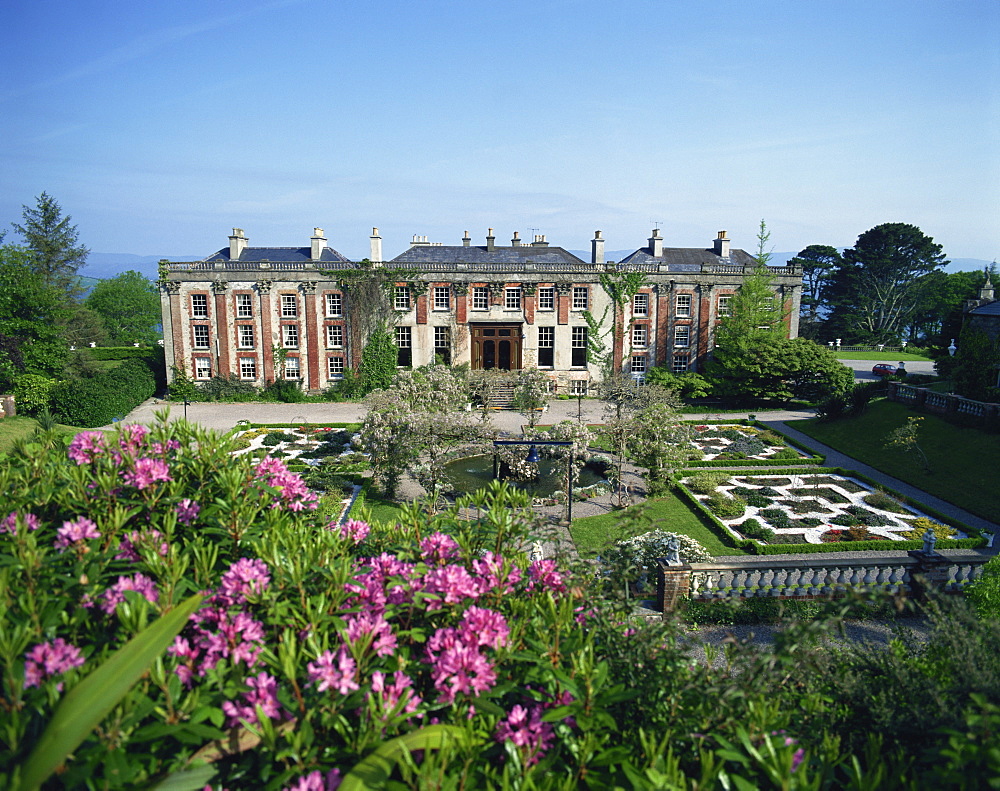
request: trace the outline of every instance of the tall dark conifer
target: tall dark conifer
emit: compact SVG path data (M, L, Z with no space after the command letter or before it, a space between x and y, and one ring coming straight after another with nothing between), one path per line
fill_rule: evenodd
M69 215L63 217L60 205L45 192L36 198L36 207L22 206L23 224L12 223L13 228L23 237L26 246L32 254L34 271L49 285L58 289L74 300L82 294L77 279L78 270L85 265L88 248L79 244L77 227L71 224Z

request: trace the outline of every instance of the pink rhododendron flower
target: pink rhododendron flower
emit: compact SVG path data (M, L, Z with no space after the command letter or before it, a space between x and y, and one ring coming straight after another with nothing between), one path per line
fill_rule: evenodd
M349 519L340 526L340 533L343 538L351 541L355 544L359 544L366 538L370 531L370 527L365 521Z
M429 563L441 563L458 555L459 544L449 535L440 532L436 532L420 541L421 558Z
M508 716L497 725L496 739L501 742L512 742L524 756L526 766L534 765L551 745L554 739L554 732L551 724L541 721L542 706L532 706L530 711L519 705L515 705Z
M297 474L290 472L281 460L271 457L265 457L255 468L255 478L267 486L277 488L281 493L275 500L271 508L279 508L283 505L291 511L312 510L316 509L318 501L316 494L311 491Z
M372 673L371 690L368 697L375 697L379 702L383 710L387 713L398 713L413 714L423 700L412 690L412 680L404 673L400 671L394 671L392 683L387 683L388 677L382 672L376 671Z
M159 531L154 529L146 531L132 531L120 540L119 553L115 555L115 560L125 560L133 563L141 560L141 556L136 547L147 547L155 548L159 555L165 557L169 551L167 543L162 540L163 536Z
M119 428L119 433L117 438L118 444L121 454L118 459L120 464L121 457L132 458L138 455L145 445L145 440L149 433L149 428L140 424L127 424Z
M497 649L507 645L510 631L506 620L503 615L491 610L474 606L470 606L463 615L460 628L467 639L477 646L488 647Z
M45 679L62 674L73 668L83 665L85 661L79 649L71 644L67 643L61 638L57 638L53 641L36 645L26 654L25 663L25 675L24 688L37 687L41 685ZM61 691L63 686L61 682L56 687Z
M195 520L200 512L200 506L198 502L185 498L180 501L176 507L177 519L181 524L189 525Z
M438 594L437 600L429 600L426 607L430 611L440 609L446 604L456 604L467 598L476 600L480 593L480 586L469 574L465 567L459 565L451 564L445 566L434 568L427 572L423 580L424 589L426 593Z
M86 431L77 434L71 442L68 449L68 457L78 465L89 464L105 453L107 449L103 432Z
M20 519L21 523L24 524L29 531L34 531L38 529L40 525L38 517L28 511L20 515L15 511L13 511L0 522L0 533L7 533L16 534L18 521Z
M342 780L340 769L332 769L324 776L322 772L316 770L302 777L293 785L288 787L285 791L336 791L341 784Z
M556 561L549 559L541 559L531 563L528 569L528 574L530 579L528 590L532 591L536 589L547 590L555 592L565 592L566 588L561 575L557 570Z
M346 648L342 646L335 654L329 650L320 655L316 661L308 663L307 668L310 679L315 682L318 690L323 691L330 689L336 690L340 695L346 695L350 692L359 689L357 681L357 669L355 661L347 652Z
M505 574L503 557L494 555L492 551L487 551L482 558L473 560L472 567L479 579L481 595L498 588L501 592L508 593L513 591L515 586L522 578L522 571L511 564Z
M74 521L65 521L57 531L57 536L54 546L62 552L79 542L97 538L101 536L94 522L85 517L81 517Z
M234 727L240 724L241 720L253 724L258 722L257 709L258 705L266 717L271 720L279 718L281 714L281 706L277 698L277 680L264 671L246 681L250 688L249 692L243 693L243 704L237 704L227 700L222 705L222 710L229 718L227 722L227 727Z
M105 591L102 597L103 601L100 608L108 615L114 613L118 605L125 601L124 591L134 591L142 595L150 602L154 604L158 602L158 593L154 581L139 572L131 577L120 576L115 584Z
M158 482L166 482L172 480L167 463L159 459L149 458L140 458L135 460L133 468L123 474L123 481L141 491Z
M224 600L227 605L243 603L248 594L259 595L266 590L270 582L269 570L267 564L258 559L241 558L231 565L228 571L222 575L219 592L219 602Z
M371 648L379 657L393 654L397 647L397 639L390 625L384 618L382 614L369 611L363 611L345 616L345 621L347 625L347 639L352 644L365 637L371 636Z

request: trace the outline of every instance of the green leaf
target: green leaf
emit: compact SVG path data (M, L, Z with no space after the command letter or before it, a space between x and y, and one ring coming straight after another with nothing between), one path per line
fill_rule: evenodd
M345 776L339 788L343 791L366 791L370 789L382 787L388 779L394 767L403 755L417 750L440 749L448 742L455 743L467 741L466 732L456 726L432 725L396 738L384 744L360 762Z
M201 766L195 768L187 769L172 773L160 783L153 787L154 791L198 791L207 785L215 774L215 769L211 766Z
M71 690L60 703L25 766L20 787L24 791L36 789L60 766L123 697L183 628L202 600L202 595L194 595L145 629L117 651Z

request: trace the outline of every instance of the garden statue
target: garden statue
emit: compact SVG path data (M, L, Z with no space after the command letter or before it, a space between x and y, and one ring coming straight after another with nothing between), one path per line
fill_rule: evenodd
M532 543L529 555L529 561L533 563L544 559L544 552L541 543L537 541Z
M676 566L681 565L680 552L680 540L675 536L671 536L666 543L667 552L666 553L665 561L668 566Z
M934 554L935 550L934 549L937 539L937 538L932 529L928 528L922 536L923 542L923 547L922 551L926 554Z

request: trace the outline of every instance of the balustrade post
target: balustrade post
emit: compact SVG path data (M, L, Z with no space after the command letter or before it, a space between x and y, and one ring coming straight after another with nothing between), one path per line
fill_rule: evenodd
M664 559L657 559L657 604L664 616L674 611L679 601L689 595L691 588L691 568L689 564L673 565L668 565Z

